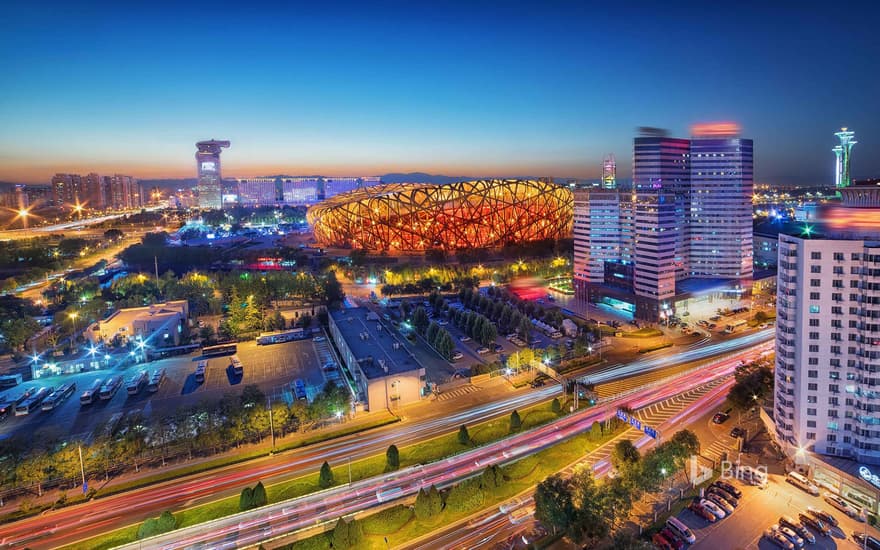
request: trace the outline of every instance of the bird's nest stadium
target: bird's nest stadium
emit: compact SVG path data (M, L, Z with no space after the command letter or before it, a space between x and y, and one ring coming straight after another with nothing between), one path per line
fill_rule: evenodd
M394 252L412 252L435 248L447 250L495 247L512 243L568 237L572 227L573 196L570 190L551 183L532 180L479 180L442 184L382 184L337 195L309 209L306 219L313 228L316 239L324 246Z

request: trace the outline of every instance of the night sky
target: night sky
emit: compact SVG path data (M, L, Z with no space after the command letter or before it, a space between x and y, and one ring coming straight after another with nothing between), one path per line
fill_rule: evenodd
M451 175L597 177L604 153L616 153L621 177L628 177L635 127L657 125L684 137L695 121L732 120L741 123L744 136L754 138L757 182L833 185L833 132L843 125L855 130L858 142L853 151L853 176L880 177L880 8L827 2L813 7L767 8L756 2L628 3L532 2L517 8L513 2L343 4L258 5L256 1L235 7L216 2L78 4L77 3L5 2L0 25L0 180L45 184L55 171L119 171L141 177L194 177L194 141L213 138L232 140L232 147L223 153L224 175L304 174L361 175L417 170Z

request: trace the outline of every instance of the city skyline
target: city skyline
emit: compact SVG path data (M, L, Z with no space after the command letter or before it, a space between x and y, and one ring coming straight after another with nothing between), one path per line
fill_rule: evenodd
M855 180L880 173L880 161L868 153L880 139L880 126L871 97L879 84L870 62L879 51L871 36L871 14L857 10L790 11L777 8L707 15L692 7L631 6L628 10L561 4L555 9L473 6L435 10L387 5L366 13L355 9L327 10L299 6L264 11L223 6L210 13L177 6L174 17L97 5L47 10L15 5L3 26L0 63L9 85L0 94L0 114L6 122L0 136L0 180L45 185L55 172L129 173L139 178L195 177L191 143L211 138L231 140L236 146L223 155L226 177L318 173L333 175L416 171L473 177L538 176L599 178L605 154L617 154L618 178L631 177L631 144L637 125L665 126L675 135L686 135L691 123L734 119L764 152L756 161L756 182L832 186L834 178L833 132L846 125L857 132L860 143L851 162ZM76 28L96 23L92 39L72 42L52 30L62 25ZM840 36L861 55L843 57L827 44Z

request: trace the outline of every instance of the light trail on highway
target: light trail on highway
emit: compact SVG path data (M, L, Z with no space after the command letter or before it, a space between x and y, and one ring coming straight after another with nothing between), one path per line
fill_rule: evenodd
M489 419L548 400L560 393L559 385L548 386L476 407L423 420L401 423L364 434L355 434L262 459L134 490L51 512L0 527L0 543L11 544L26 540L31 548L52 548L82 540L159 515L164 510L175 510L215 498L236 494L244 486L291 478L315 472L325 460L337 466L381 453L392 443L399 447L456 430L459 426ZM641 360L636 363L648 372L686 361L691 362L719 353L732 353L772 339L773 331L764 331L705 347L713 351L690 350ZM632 376L630 365L618 365L619 377ZM644 389L645 398L658 399L660 395L651 397L650 392L662 392L656 387ZM607 381L615 378L608 369L601 371ZM334 510L336 517L349 512ZM42 533L42 538L34 540L34 533Z
M594 422L610 418L620 406L638 409L679 394L683 391L729 375L749 354L755 356L769 346L765 344L739 357L722 359L661 386L647 388L628 396L608 400L592 408L571 414L548 424L430 464L413 466L400 471L270 505L254 511L244 512L121 547L137 549L141 543L160 548L235 548L259 543L303 529L332 522L339 518L415 494L421 489L433 486L444 488L480 473L489 465L510 463L535 453L588 430ZM714 397L728 385L722 385L710 392Z

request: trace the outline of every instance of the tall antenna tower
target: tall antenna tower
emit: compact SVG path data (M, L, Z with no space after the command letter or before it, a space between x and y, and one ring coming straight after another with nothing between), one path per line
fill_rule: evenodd
M840 140L840 144L836 146L832 149L836 156L835 188L841 188L851 186L851 173L850 169L851 151L853 145L857 143L854 138L854 133L845 127L834 135Z

